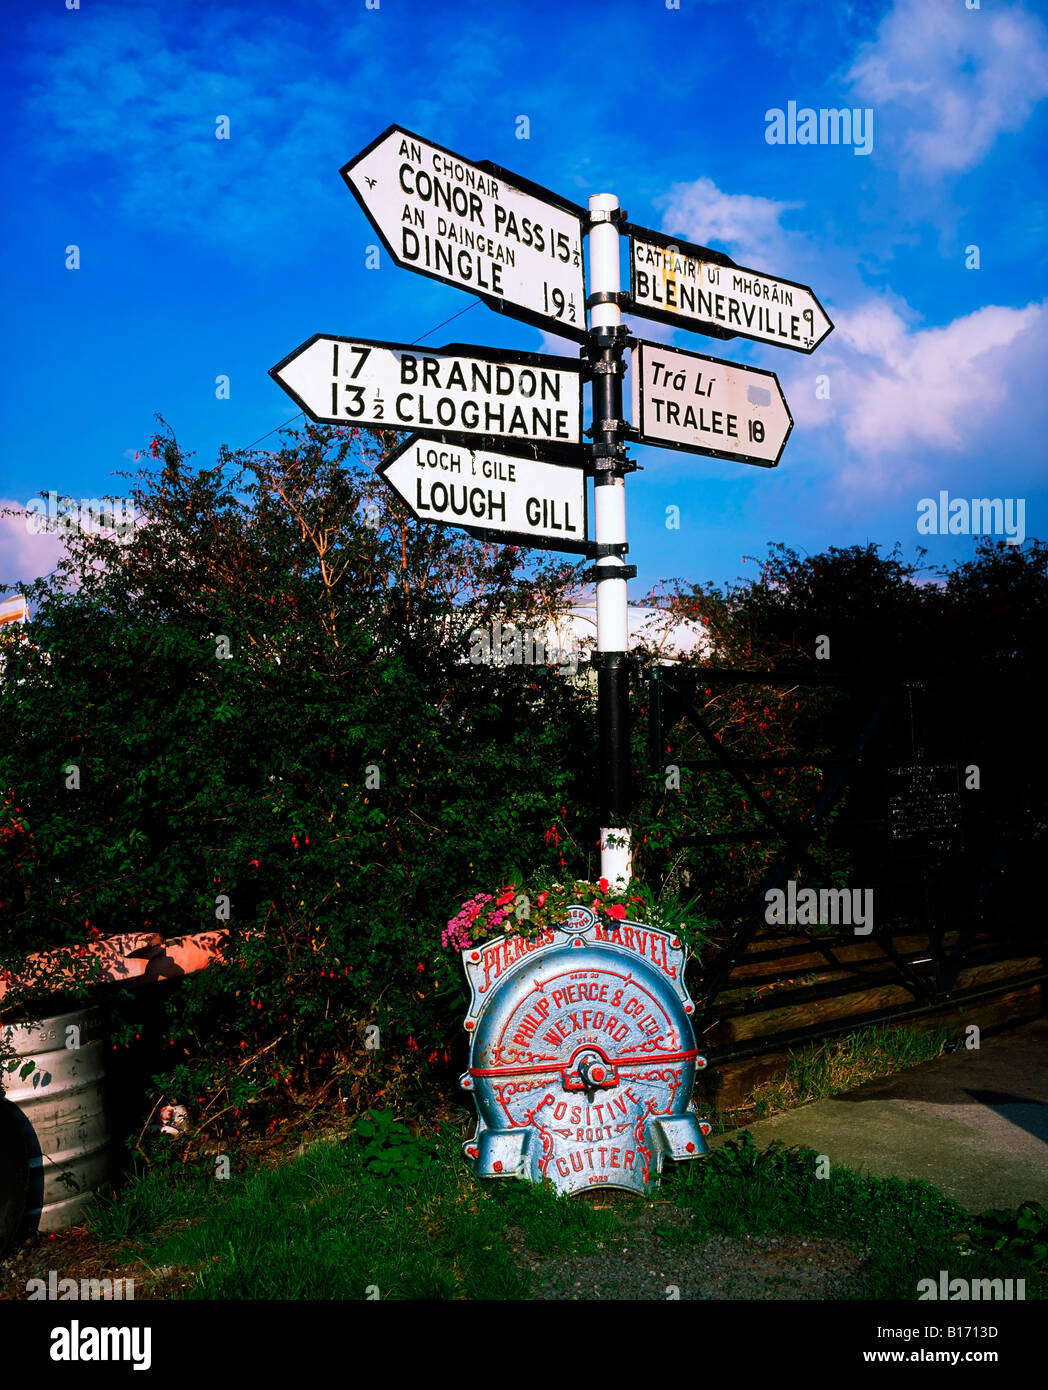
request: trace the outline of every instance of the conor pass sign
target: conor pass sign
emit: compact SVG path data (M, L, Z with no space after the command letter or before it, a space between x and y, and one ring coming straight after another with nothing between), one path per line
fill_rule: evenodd
M340 172L397 265L470 291L496 310L580 341L585 341L585 296L582 241L587 214L582 208L489 162L475 164L394 124L344 167Z

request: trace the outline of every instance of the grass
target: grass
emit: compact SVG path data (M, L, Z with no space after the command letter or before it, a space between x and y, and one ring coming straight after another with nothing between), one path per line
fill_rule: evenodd
M461 1159L459 1134L446 1125L432 1139L414 1141L417 1149L393 1172L379 1176L363 1142L318 1143L288 1165L216 1179L212 1165L139 1170L119 1196L99 1204L90 1221L94 1233L112 1246L115 1263L140 1262L153 1271L176 1268L190 1284L179 1297L212 1299L518 1299L528 1296L530 1278L522 1253L537 1257L594 1253L613 1240L621 1246L633 1238L627 1221L642 1208L629 1198L601 1207L517 1181L477 1184ZM699 1163L669 1169L660 1195L692 1213L687 1228L661 1231L662 1239L676 1246L693 1245L712 1233L738 1237L765 1232L837 1237L864 1254L863 1275L854 1297L915 1299L918 1280L948 1268L954 1276L1025 1278L1027 1299L1048 1296L1042 1258L972 1248L973 1218L927 1183L865 1177L841 1167L820 1178L814 1151L773 1147L760 1154L745 1133Z
M136 1174L120 1196L100 1202L88 1222L95 1236L120 1245L120 1259L137 1259L153 1270L173 1267L195 1271L187 1296L211 1299L359 1299L377 1287L379 1297L404 1299L519 1298L527 1294L527 1275L515 1264L506 1233L518 1228L532 1252L585 1251L617 1225L611 1216L584 1203L564 1204L548 1191L517 1182L483 1188L473 1182L461 1158L459 1136L446 1126L431 1146L420 1142L406 1182L369 1172L360 1143L318 1143L289 1165L219 1180L209 1167L188 1170L155 1168Z
M907 1026L876 1025L844 1036L818 1041L789 1054L784 1077L755 1086L749 1101L736 1109L717 1112L714 1132L719 1133L735 1127L740 1116L755 1120L849 1090L870 1081L942 1056L955 1042L954 1036L942 1030L919 1031Z

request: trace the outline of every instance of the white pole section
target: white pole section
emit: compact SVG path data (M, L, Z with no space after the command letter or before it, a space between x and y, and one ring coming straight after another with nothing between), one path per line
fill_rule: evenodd
M630 833L628 825L630 766L627 651L628 647L627 584L623 556L598 554L595 566L598 662L598 700L602 795L601 818L601 874L615 889L622 889L630 879ZM621 310L615 298L620 292L620 232L611 215L619 210L619 199L613 194L599 194L589 197L589 296L609 295L609 302L592 303L589 309L590 359L594 372L592 398L594 443L617 446L622 426L622 371ZM599 546L626 546L625 480L613 457L597 457L594 482L595 543Z

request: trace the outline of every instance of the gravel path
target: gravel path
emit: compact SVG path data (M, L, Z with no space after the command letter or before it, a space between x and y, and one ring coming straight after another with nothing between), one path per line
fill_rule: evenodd
M736 1238L716 1235L696 1244L681 1242L681 1230L691 1222L690 1212L676 1207L658 1205L644 1209L621 1240L606 1240L596 1253L572 1257L538 1258L518 1248L518 1261L532 1273L532 1300L547 1301L618 1299L641 1300L834 1300L846 1295L860 1272L862 1260L850 1247L840 1240L769 1235Z

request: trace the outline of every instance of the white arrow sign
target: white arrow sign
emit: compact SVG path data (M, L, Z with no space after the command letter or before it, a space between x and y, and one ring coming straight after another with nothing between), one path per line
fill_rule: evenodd
M351 424L465 439L477 435L534 442L561 449L582 443L581 363L573 359L455 344L437 350L363 339L314 335L269 372L305 412L318 423Z
M721 253L651 231L630 227L631 298L636 311L651 318L720 338L744 337L810 354L834 327L811 288L738 266Z
M394 124L339 171L397 265L473 292L492 308L580 341L585 339L585 296L582 243L586 214L582 208L488 162L475 164Z
M482 540L588 554L585 473L580 459L577 467L548 461L523 452L494 451L413 437L384 459L378 470L419 519L459 526Z
M633 426L642 442L769 467L776 465L794 423L775 373L657 344L632 340Z

